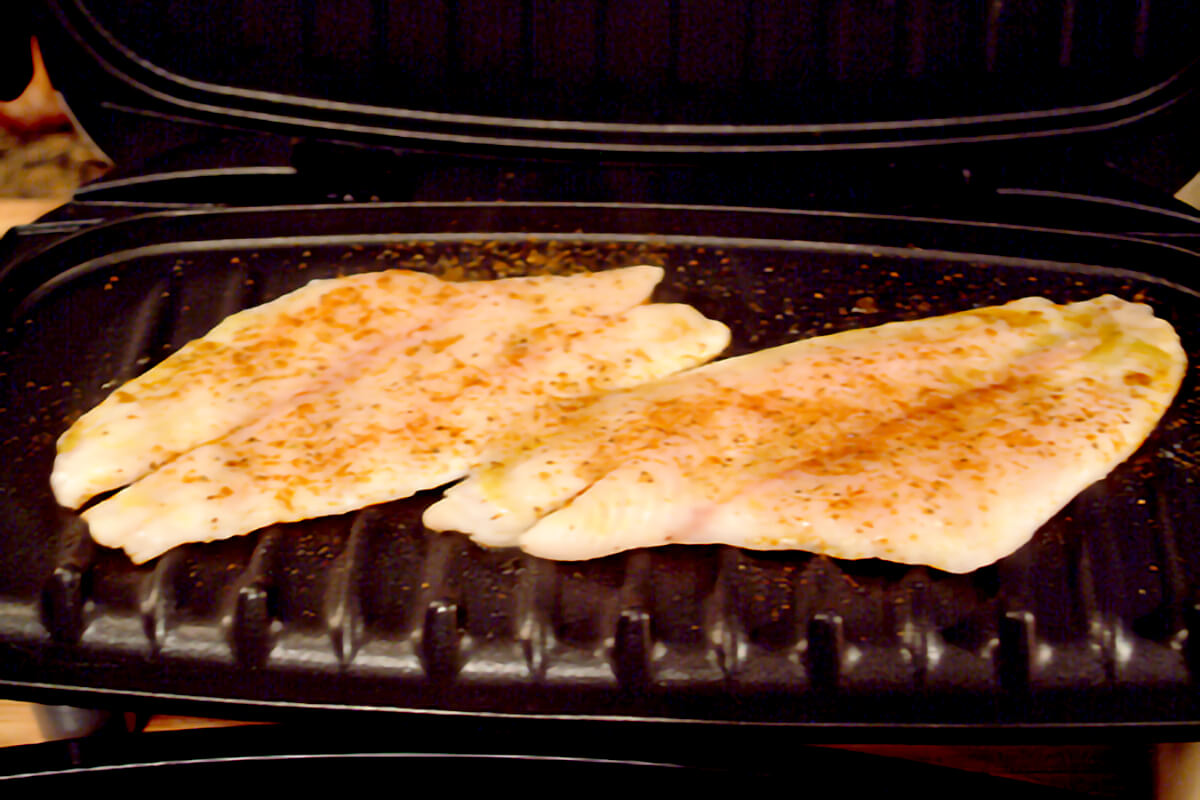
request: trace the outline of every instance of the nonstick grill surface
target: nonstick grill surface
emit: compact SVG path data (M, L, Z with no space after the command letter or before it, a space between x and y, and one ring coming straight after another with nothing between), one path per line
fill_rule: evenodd
M1194 485L1200 466L1194 369L1164 422L1132 459L1082 494L1015 555L966 576L875 561L850 562L804 553L756 553L725 547L664 547L578 563L551 563L508 550L484 551L460 535L425 532L419 513L438 493L174 551L141 567L91 542L74 513L55 506L47 482L57 435L110 390L234 312L324 276L403 266L466 279L653 262L668 268L658 299L688 302L733 327L735 353L854 327L938 314L1038 294L1062 303L1108 292L1148 303L1175 325L1195 361L1200 298L1185 282L1200 259L1181 250L1131 239L924 220L789 212L659 207L449 204L158 213L86 230L7 267L2 282L4 394L0 403L0 683L11 696L81 705L150 703L188 709L408 711L783 723L829 730L833 727L1189 725L1200 718L1194 697L1196 594L1200 568Z

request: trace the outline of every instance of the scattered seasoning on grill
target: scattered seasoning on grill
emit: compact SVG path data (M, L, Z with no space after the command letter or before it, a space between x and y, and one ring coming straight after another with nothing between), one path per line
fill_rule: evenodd
M907 294L916 286L930 286L934 281L911 281L911 273L906 267L902 272L892 271L883 282L887 285L887 302L883 302L885 295L882 290L878 297L889 315L922 315L930 313L935 307L941 312L965 300L979 304L994 296L1004 297L1003 290L1010 283L1003 279L1002 274L990 275L986 264L972 264L971 270L984 270L984 280L974 283L984 294L972 295L962 284L963 274L939 274L936 280L938 287L927 299L916 299ZM743 323L736 319L740 292L737 281L732 280L720 285L706 276L713 274L710 263L701 264L697 259L685 257L692 252L687 248L660 248L665 260L676 267L671 272L672 285L669 291L690 293L689 298L696 298L699 304L707 307L713 316L720 316L736 324L740 333ZM811 335L821 328L826 310L810 300L820 301L826 299L825 292L807 293L805 280L795 280L798 294L772 298L767 308L772 311L771 317L779 323L773 330L774 341L764 338L764 342L779 343L781 337L791 338L800 335ZM1148 469L1155 469L1159 463L1193 469L1200 465L1193 453L1200 452L1200 447L1184 447L1166 452L1156 448L1142 463ZM834 298L845 298L844 302L854 296L851 288L869 288L854 285L853 281L840 282L837 271L821 270L829 281L830 291ZM425 253L408 251L407 257L389 245L387 260L428 270ZM1062 284L1077 295L1086 288L1088 295L1095 293L1095 281L1086 283L1072 278ZM1187 433L1186 419L1178 415L1163 428L1165 432L1181 436ZM785 273L802 259L784 253L770 267ZM325 261L319 253L311 262L305 261L287 267L298 272L325 267ZM795 301L794 306L786 312L784 320L778 320L775 311L782 298ZM61 430L67 417L79 414L75 409L61 420L55 418L49 428ZM446 243L424 243L432 254L439 248L446 249ZM77 407L93 402L92 398L78 393ZM88 386L98 386L101 378L78 378ZM406 528L401 535L412 538L419 543L424 540ZM843 564L842 568L856 570L865 569L861 565ZM1146 294L1139 291L1132 299L1146 301ZM788 555L803 564L807 558L803 555ZM104 364L100 356L94 356L88 367L95 363ZM181 263L171 270L177 274L184 272ZM829 327L842 327L841 323L824 323ZM374 265L356 264L364 268L379 268ZM723 308L734 309L724 315L719 312ZM27 444L28 440L22 434L21 445ZM271 259L277 258L277 254L267 253ZM807 573L799 580L808 582ZM231 564L228 569L236 571L237 566ZM807 278L808 272L798 272ZM104 354L103 358L110 359L110 354ZM396 503L396 508L407 507ZM1138 503L1145 503L1144 499L1139 498ZM869 289L878 288L874 284Z
M868 314L873 314L879 311L876 301L871 296L865 296L856 300L851 310L853 313Z

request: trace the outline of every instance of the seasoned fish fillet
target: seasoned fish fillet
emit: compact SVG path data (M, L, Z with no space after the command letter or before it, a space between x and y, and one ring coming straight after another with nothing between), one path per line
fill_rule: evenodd
M142 375L126 383L69 428L60 439L50 483L58 503L75 509L97 494L125 485L196 446L217 438L262 415L275 404L345 379L360 368L358 361L401 337L443 338L442 329L497 297L514 303L513 313L549 308L563 314L613 314L644 302L664 273L659 267L638 266L568 277L544 276L461 283L446 282L424 273L394 270L316 281L271 302L234 314Z
M404 338L358 358L351 374L300 394L240 428L184 454L82 514L96 542L124 549L136 563L147 560L181 543L227 538L271 524L333 514L403 497L459 479L476 463L491 437L517 424L539 404L632 386L712 359L728 345L729 330L688 306L669 304L641 305L619 313L585 315L568 303L533 308L518 295L495 294L471 311L438 325L436 338L422 333Z
M1060 307L1040 297L921 321L895 323L806 340L728 360L554 411L492 443L482 465L425 512L430 529L463 531L483 545L518 547L551 559L587 559L638 547L675 543L724 543L754 549L801 549L843 558L875 557L965 573L1011 554L1078 493L1131 455L1154 428L1176 394L1185 369L1185 356L1175 331L1145 306L1106 296Z

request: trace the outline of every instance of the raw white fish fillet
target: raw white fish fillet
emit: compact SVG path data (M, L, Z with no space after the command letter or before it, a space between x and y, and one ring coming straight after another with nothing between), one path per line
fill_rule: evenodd
M82 514L96 542L124 549L135 562L146 561L177 545L237 536L271 524L334 514L400 498L459 479L476 463L491 437L515 425L543 403L631 386L706 362L728 346L729 329L685 305L650 304L611 314L584 314L566 302L532 308L520 297L496 293L485 303L438 326L436 338L423 333L394 342L357 360L353 373L314 390L301 393L257 420L184 454Z
M188 344L139 377L127 382L77 421L62 435L50 480L58 503L75 509L95 495L128 484L191 448L219 437L265 413L272 405L345 379L360 368L356 360L406 336L441 338L445 326L501 297L516 315L549 309L564 315L613 314L643 303L664 274L660 267L636 267L570 276L544 276L457 283L440 280L428 274L396 269L312 282L271 302L231 315L203 337Z
M485 546L515 546L550 559L585 559L665 543L723 543L754 549L803 549L842 558L877 558L965 573L1015 552L1075 495L1129 457L1155 427L1178 391L1186 359L1175 331L1146 306L1105 296L1061 307L1039 297L927 320L895 323L816 338L729 359L553 413L492 443L481 466L426 511L425 524L432 529L463 531Z

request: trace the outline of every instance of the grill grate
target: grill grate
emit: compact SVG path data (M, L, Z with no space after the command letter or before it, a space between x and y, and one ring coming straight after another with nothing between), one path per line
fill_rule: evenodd
M211 212L262 232L263 239L202 240L208 213L170 220L169 243L125 251L68 269L49 283L35 258L38 287L22 293L3 352L8 382L0 479L6 546L0 556L0 679L11 685L224 703L665 717L820 724L975 724L1194 721L1197 552L1193 542L1196 377L1191 372L1177 405L1144 448L1112 476L1085 492L1014 556L967 576L871 561L845 562L803 553L757 553L717 546L673 546L578 563L550 563L511 551L483 551L461 536L424 532L418 515L437 493L211 544L182 547L142 567L93 544L74 515L54 506L46 484L54 440L69 419L100 399L112 379L137 373L238 307L268 299L311 278L398 265L504 271L534 251L560 266L574 260L598 265L658 260L669 268L662 298L689 302L733 326L736 351L894 318L911 318L1038 293L1064 302L1110 291L1150 302L1176 325L1194 359L1200 306L1193 292L1157 278L1093 266L853 245L817 246L768 213L764 225L788 239L678 239L614 233L602 243L554 231L485 245L480 234L399 234L413 208L373 209L387 237L347 234L334 241L283 237L278 228L312 222L245 212ZM482 230L524 210L454 206L441 209L445 226ZM617 214L575 209L556 222L569 232L583 213ZM850 310L866 294L880 311L864 316ZM688 230L687 213L659 229ZM79 337L93 325L109 326L107 336ZM65 242L87 253L103 242ZM909 241L929 234L910 222Z

